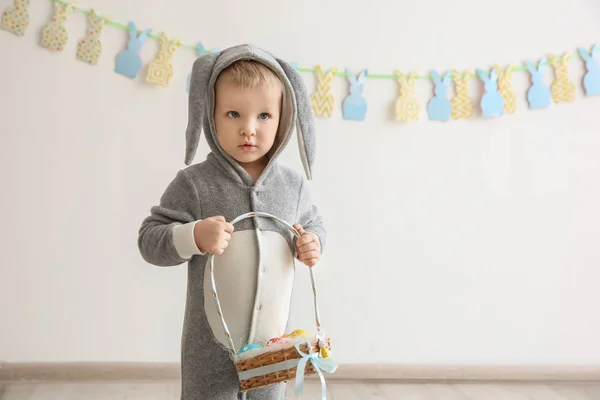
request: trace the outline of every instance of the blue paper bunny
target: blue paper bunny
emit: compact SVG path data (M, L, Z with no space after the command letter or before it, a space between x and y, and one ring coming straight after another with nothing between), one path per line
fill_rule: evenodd
M151 32L150 28L137 35L137 30L134 22L132 20L129 24L129 34L130 38L128 44L128 48L120 52L116 62L115 72L134 79L142 66L142 62L140 57L139 52L143 43Z
M343 100L343 115L344 119L355 120L365 120L367 109L367 103L362 95L363 91L363 86L365 78L368 73L368 70L364 70L356 77L355 73L350 69L346 69L347 76L350 83L350 94Z
M447 97L447 90L452 78L451 73L446 73L442 79L437 71L433 70L431 73L435 87L434 91L436 95L429 101L428 108L429 120L447 121L450 119L452 107L451 102Z
M198 42L196 46L196 51L199 57L206 53L206 50L204 46L201 42ZM186 90L189 94L190 83L191 79L191 74L192 73L188 74ZM214 48L210 50L211 53L218 52L221 50L218 48Z
M597 45L595 43L589 53L586 49L580 48L578 49L580 56L585 60L587 73L584 75L583 83L587 96L597 95L600 94L600 70L596 58L598 55L599 50Z
M551 103L551 90L544 82L543 74L539 69L540 65L546 62L546 58L545 57L540 60L540 62L536 68L536 65L529 61L525 63L531 75L532 83L531 87L527 90L527 99L531 109L536 109L549 107Z
M502 116L504 112L504 100L498 91L497 81L498 77L497 72L493 68L488 76L487 72L481 69L477 69L478 77L484 82L485 92L481 99L482 117Z

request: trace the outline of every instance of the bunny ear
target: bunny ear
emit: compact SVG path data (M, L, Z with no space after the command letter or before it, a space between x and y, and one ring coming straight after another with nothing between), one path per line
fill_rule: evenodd
M346 68L346 72L347 78L351 83L356 83L357 80L355 72L351 69L350 68Z
M542 57L539 62L537 66L538 68L542 66L543 64L547 63L548 60L547 57Z
M141 43L142 42L146 40L148 38L152 31L152 29L146 29L139 35L139 39Z
M534 64L530 61L525 61L525 64L527 68L530 72L531 73L535 72L536 68Z
M302 77L296 69L286 62L280 59L275 59L280 65L289 80L293 90L293 97L292 101L295 101L296 115L295 119L296 123L296 131L301 159L305 170L308 181L312 179L312 170L315 158L316 150L316 137L315 122L308 93Z
M186 132L186 145L185 164L190 165L195 156L201 135L204 118L207 111L206 103L207 97L207 89L212 72L219 53L210 53L201 56L194 62L191 74L190 83L188 111L188 124Z
M482 80L486 81L488 80L488 76L486 72L482 69L477 68L479 69L476 70L478 75Z
M595 43L592 47L591 52L592 56L596 56L598 53L598 45L596 44Z
M435 70L432 70L431 73L431 75L433 79L435 82L439 82L440 81L440 77L439 73Z
M65 14L70 13L72 13L76 11L77 7L77 1L74 2L69 4L65 9Z
M496 79L497 81L498 75L495 69L491 69L493 70L490 73L490 78L495 81Z
M196 46L196 50L198 55L200 56L206 53L206 50L202 42L198 42Z
M451 72L447 72L444 76L443 78L443 82L446 86L447 85L451 82L452 76Z
M361 83L364 83L365 80L367 75L368 75L368 69L364 69L359 75L358 81Z
M590 57L588 52L586 49L579 47L578 50L579 54L585 61L589 61Z

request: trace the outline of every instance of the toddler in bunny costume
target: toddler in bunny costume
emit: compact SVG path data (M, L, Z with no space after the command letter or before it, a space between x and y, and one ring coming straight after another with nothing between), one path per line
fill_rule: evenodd
M237 347L282 336L287 326L294 280L294 256L311 268L319 261L327 237L322 219L311 200L304 178L296 172L279 164L276 160L288 143L295 127L305 174L310 180L315 156L315 127L309 99L301 77L293 67L262 49L249 45L240 45L215 53L206 54L195 60L190 84L186 158L186 165L191 165L203 129L211 150L206 160L179 171L139 230L139 250L146 261L157 266L174 266L188 262L188 286L182 340L182 400L279 400L284 398L283 383L241 394L236 369L226 348L226 338L211 294L208 261L209 254L215 254L215 273L223 314L227 318L232 338ZM240 221L234 228L228 221L251 211L265 212L292 223L301 236L298 240L282 224L267 218L251 218Z

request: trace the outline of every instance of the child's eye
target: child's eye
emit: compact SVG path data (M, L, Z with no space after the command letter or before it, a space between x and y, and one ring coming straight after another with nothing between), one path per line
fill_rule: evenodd
M239 117L239 113L235 111L231 111L227 113L228 117L233 118L237 118Z
M259 118L263 120L266 120L270 118L270 115L267 113L261 113L260 115L259 113Z

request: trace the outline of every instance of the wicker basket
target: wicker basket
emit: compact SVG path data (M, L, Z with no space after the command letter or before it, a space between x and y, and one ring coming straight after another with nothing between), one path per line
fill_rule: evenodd
M291 343L286 347L274 346L273 350L263 351L253 357L240 357L237 353L227 325L224 318L217 292L214 274L214 256L210 255L210 273L213 298L217 308L228 343L229 350L238 372L240 383L240 391L245 392L271 385L289 381L299 378L296 383L296 394L301 395L304 376L318 374L324 387L324 380L322 370L333 373L338 365L330 358L321 358L321 346L331 350L330 339L325 337L321 328L315 280L313 268L308 268L311 280L314 302L315 318L317 329L317 335L309 341L305 339ZM300 235L293 226L277 217L270 214L259 212L251 212L238 217L230 223L234 224L246 218L263 217L275 219L283 224L299 239ZM298 368L304 369L298 374Z

